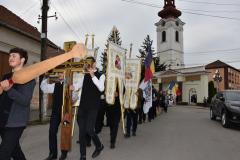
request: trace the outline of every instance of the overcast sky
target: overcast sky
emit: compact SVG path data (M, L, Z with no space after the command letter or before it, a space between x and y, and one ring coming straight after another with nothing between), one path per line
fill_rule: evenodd
M50 6L49 15L53 15L57 11L58 21L52 18L48 20L48 38L52 41L63 48L63 41L70 41L74 40L84 42L86 33L96 35L95 39L96 45L100 47L100 52L105 48L106 40L114 24L119 29L123 47L129 50L130 43L133 43L133 55L139 54L138 50L148 33L154 41L154 47L156 50L156 28L154 24L160 20L157 14L163 7L164 0L135 0L130 3L120 0L50 0ZM240 0L175 0L176 6L182 13L181 20L186 23L184 27L184 41L185 65L202 65L219 59L237 68L240 68ZM41 14L41 0L1 0L0 4L4 6L19 16L32 25L41 30L41 24L37 23L38 14Z

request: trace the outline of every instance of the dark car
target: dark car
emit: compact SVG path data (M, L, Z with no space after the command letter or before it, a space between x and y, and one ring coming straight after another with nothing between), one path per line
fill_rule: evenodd
M221 91L216 94L212 99L210 106L210 116L211 120L215 120L217 118L215 117L220 117L221 119L222 126L226 128L230 127L230 125L231 123L240 124L240 90L224 90L226 91Z

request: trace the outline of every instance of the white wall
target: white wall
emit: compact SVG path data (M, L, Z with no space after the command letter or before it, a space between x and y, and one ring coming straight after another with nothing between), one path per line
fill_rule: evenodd
M201 93L201 90L200 81L189 81L187 82L183 82L182 91L182 101L185 102L189 103L189 92L191 88L195 88L195 89L197 93L197 102L199 103L203 102L199 100L202 100L199 98Z
M11 48L18 47L22 48L28 51L29 57L28 64L32 64L33 62L37 62L40 60L40 56L41 48L40 42L34 40L22 35L18 33L2 27L0 27L0 50L5 52L8 53Z
M197 93L197 103L203 103L203 99L208 97L208 76L206 75L201 75L201 80L199 81L193 81L183 82L182 93L183 93L182 96L182 101L184 102L188 102L189 104L189 92L191 88L195 88Z
M8 53L10 49L14 48L15 47L19 47L24 49L27 50L28 54L28 61L27 65L30 65L36 62L38 62L40 61L40 57L41 47L40 42L29 38L18 33L8 29L0 26L0 50L5 52ZM39 93L38 86L38 78L36 79L37 83L36 86L34 90L33 99L32 98L31 108L38 108L38 91Z
M157 51L158 55L160 58L160 63L164 63L168 65L170 64L172 66L171 69L183 68L184 64L183 45L183 25L186 23L183 23L180 19L176 19L170 18L168 19L161 19L158 23L154 24L157 26L156 32L157 30ZM166 41L164 42L162 42L162 32L165 31L166 31ZM176 42L175 37L175 32L178 31L179 33L179 42ZM162 24L164 21L166 25L162 26ZM176 22L180 23L179 24L177 27ZM178 63L181 66L177 66Z
M208 75L201 75L201 93L200 98L202 99L199 99L203 101L204 97L207 99L208 95Z

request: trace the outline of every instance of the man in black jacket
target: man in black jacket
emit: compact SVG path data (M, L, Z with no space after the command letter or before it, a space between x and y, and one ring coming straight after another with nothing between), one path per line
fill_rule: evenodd
M0 94L0 134L2 141L0 147L0 160L9 160L12 158L15 160L26 160L25 156L21 149L19 141L26 126L29 118L30 110L30 103L32 98L33 92L36 82L33 80L27 83L23 84L13 84L9 83L9 79L12 77L12 73L10 73L5 75L0 83L1 87L4 90ZM12 69L12 72L18 71L22 69L27 62L28 58L27 51L19 48L12 48L9 53L9 64Z
M64 78L65 80L64 73L58 73L58 79L53 83L48 83L48 79L45 78L41 83L40 87L43 92L46 93L53 93L53 97L52 112L50 120L49 133L49 156L44 160L53 160L57 159L58 151L57 135L59 127L61 120L62 110L63 98ZM72 100L73 102L77 100L78 96L78 91L76 91L80 88L76 85L72 84L70 87L70 88L72 91ZM59 159L60 160L65 160L67 157L68 150L61 150L61 155Z
M86 135L88 134L91 138L93 141L95 146L95 150L92 155L92 159L98 156L103 149L104 147L94 130L97 116L98 110L100 106L100 100L101 92L105 90L104 89L105 76L97 71L96 66L96 62L94 58L92 57L87 58L92 61L92 65L87 68L88 73L85 74L84 77L82 86L82 92L81 96L80 105L78 109L77 121L79 126L79 130L80 152L81 156L80 160L86 160Z

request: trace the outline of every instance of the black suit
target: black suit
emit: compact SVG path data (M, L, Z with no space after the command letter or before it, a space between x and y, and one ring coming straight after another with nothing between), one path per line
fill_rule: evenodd
M50 154L54 155L53 156L53 157L57 157L58 153L58 149L57 136L58 130L61 120L62 105L63 99L63 83L55 83L55 85L53 95L53 99L52 112L50 120L49 133L49 146ZM67 151L62 150L61 152L66 155L67 153Z
M118 132L119 124L121 116L121 107L119 99L119 97L117 97L116 96L114 105L109 105L107 109L107 113L108 121L110 129L110 141L112 145L115 145L116 141L117 134Z
M102 144L99 139L96 133L95 132L95 126L98 110L100 106L100 97L101 93L97 87L93 82L92 78L90 74L85 74L83 84L80 105L78 109L77 121L79 126L79 131L80 151L81 157L86 157L86 137L87 133L90 136L94 143L96 147L96 149L102 148ZM99 79L101 75L99 72L95 72L95 76Z

